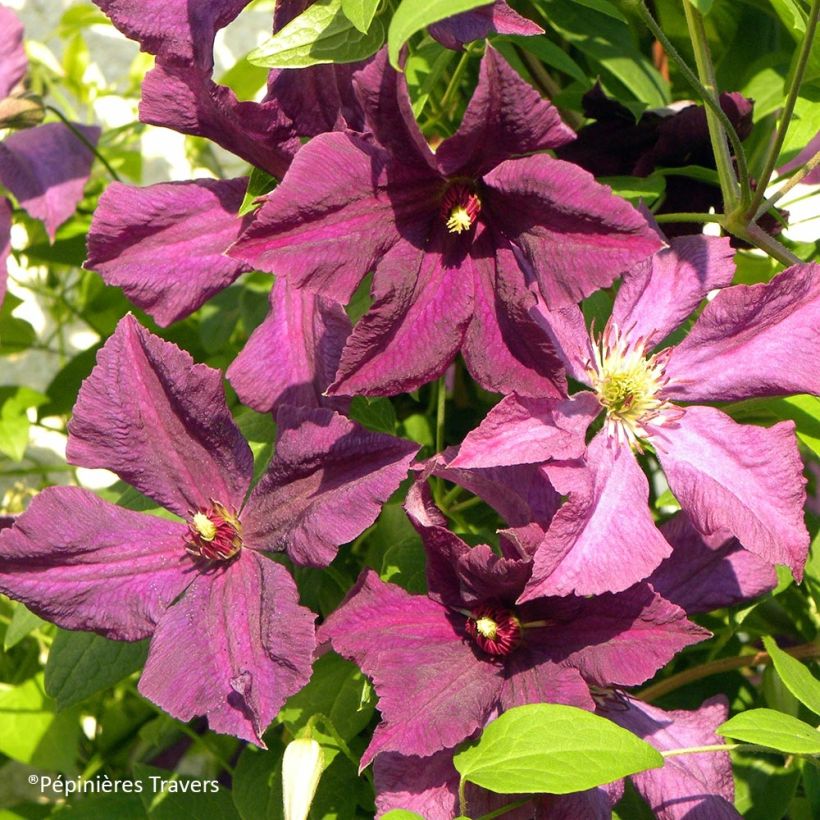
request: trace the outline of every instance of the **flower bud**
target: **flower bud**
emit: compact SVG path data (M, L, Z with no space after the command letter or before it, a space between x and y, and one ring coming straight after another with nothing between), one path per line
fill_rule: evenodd
M282 770L284 813L285 820L306 820L314 796L322 773L323 765L323 758L321 746L317 741L307 738L302 738L291 741L284 751Z

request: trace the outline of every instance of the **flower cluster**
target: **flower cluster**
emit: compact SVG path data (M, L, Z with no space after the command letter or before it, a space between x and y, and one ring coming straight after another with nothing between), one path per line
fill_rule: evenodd
M351 658L372 679L382 715L360 764L374 763L378 810L407 807L435 820L459 813L453 751L508 708L547 701L596 711L662 749L715 743L714 730L729 711L720 697L693 711L663 711L623 691L647 681L681 650L711 635L688 616L751 598L775 586L774 564L785 564L799 581L810 544L802 516L805 479L791 421L768 427L739 424L716 403L820 391L820 265L795 265L765 284L735 284L730 241L700 234L667 238L649 216L616 196L577 163L593 147L488 44L475 88L457 131L432 148L415 121L405 80L381 52L361 65L273 71L262 102L243 102L213 80L213 37L245 7L246 1L95 0L119 28L157 58L143 85L142 120L211 139L279 181L254 211L240 215L247 179L108 186L93 219L86 264L163 326L182 319L249 270L275 273L269 312L225 374L243 404L276 417L274 456L258 469L227 404L220 374L126 316L99 352L96 366L80 391L69 428L68 461L108 469L168 514L137 513L76 487L47 488L0 538L0 590L61 627L151 643L139 690L180 721L206 714L210 728L257 744L287 698L306 685L317 648ZM459 355L476 385L504 396L460 443L421 461L417 443L367 429L347 416L351 398L412 392L445 374ZM316 630L316 614L300 603L293 567L327 567L341 548L367 530L400 486L405 513L422 541L427 591L415 595L368 568ZM728 754L691 755L634 778L634 786L661 818L735 817ZM430 35L451 49L495 31L530 35L541 30L499 2L432 26ZM607 817L624 788L618 783L576 795L536 797L520 809L522 817ZM501 525L497 544L469 544L435 487L480 498ZM658 527L645 470L657 463L682 511ZM578 303L605 287L617 293L604 325L589 326ZM361 282L372 273L369 304L361 315L347 309ZM501 798L472 786L471 808L491 813ZM278 3L277 29L310 4Z

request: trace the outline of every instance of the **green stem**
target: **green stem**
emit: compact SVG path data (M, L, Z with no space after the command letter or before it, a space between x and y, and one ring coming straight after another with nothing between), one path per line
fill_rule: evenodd
M535 83L547 98L553 101L560 94L561 88L536 57L525 49L514 44L513 49L518 56L527 67ZM583 123L583 117L570 109L559 108L560 115L564 122L577 131Z
M682 222L714 223L722 224L723 216L719 214L708 214L693 212L683 212L679 213L655 214L655 220L659 223Z
M643 0L639 0L635 8L651 32L663 46L668 55L676 64L684 77L702 99L707 108L707 121L710 126L710 136L714 130L711 126L710 114L718 120L732 144L741 174L741 178L748 189L748 178L745 155L741 142L734 128L713 93L701 82L676 49L657 23ZM737 186L734 168L723 135L718 131L722 139L712 140L719 174L723 173L727 178L725 184L721 178L721 186L724 199L727 204L734 204L737 199ZM708 58L708 53L704 34L702 46ZM690 4L684 0L685 11L689 12ZM711 66L710 58L707 65Z
M466 786L467 780L462 776L459 781L458 790L459 812L460 816L468 817L468 809L466 797Z
M454 70L449 83L441 99L440 110L446 114L449 105L453 96L457 90L470 59L470 53L466 48Z
M490 820L508 813L518 808L527 804L533 798L525 798L506 805L481 816L478 820Z
M727 220L727 225L731 233L739 238L749 242L765 252L778 261L787 266L802 263L800 259L757 225L751 224L746 226Z
M80 141L96 156L103 165L114 180L119 182L121 178L94 144L90 142L80 130L58 109L46 104L45 109L55 114L66 126L73 134Z
M444 449L445 435L446 394L445 377L441 376L437 383L436 433L436 452L439 453Z
M744 149L733 127L720 106L716 79L702 16L689 0L682 0L699 76L713 104L706 111L707 123L723 191L725 208L728 211L738 204L738 181L740 185L740 204L745 206L751 199L749 176ZM737 176L727 140L728 135L732 143L738 168Z
M799 91L812 49L820 11L820 0L813 0L806 26L806 34L801 46L788 94L785 102L774 142L770 146L768 155L754 194L746 211L746 215L748 219L756 218L756 214L763 201L766 189L776 166L794 110Z
M482 499L477 496L475 496L446 509L445 511L448 515L457 513L482 503Z
M774 194L768 199L763 201L752 220L756 222L778 201L798 184L820 164L820 150L809 159L809 161L801 168Z
M728 743L724 744L718 744L684 748L661 751L660 754L665 758L700 753L728 751L738 750L745 751L760 751L772 753L774 750L770 747L758 744L738 743Z
M636 696L642 700L650 702L693 682L713 675L735 670L745 667L771 663L771 659L768 653L762 651L754 654L730 657L708 662L673 675L638 692ZM820 647L815 641L784 650L796 659L813 658L820 656Z

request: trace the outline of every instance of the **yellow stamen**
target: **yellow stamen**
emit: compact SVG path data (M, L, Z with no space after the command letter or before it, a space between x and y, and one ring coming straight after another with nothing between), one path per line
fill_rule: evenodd
M193 517L193 523L194 527L203 540L208 541L212 541L215 537L217 533L217 529L208 516L201 512L196 512Z
M492 619L485 616L476 620L476 630L485 638L491 640L495 639L497 632L497 623Z
M458 205L451 210L449 218L446 222L446 226L450 232L459 234L469 229L472 224L472 220L468 212L464 206Z

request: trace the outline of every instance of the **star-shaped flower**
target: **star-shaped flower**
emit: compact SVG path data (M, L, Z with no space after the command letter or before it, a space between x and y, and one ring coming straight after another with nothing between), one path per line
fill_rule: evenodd
M95 631L112 638L131 641L151 637L150 653L138 687L143 694L181 721L205 713L212 729L260 744L263 732L286 698L308 682L314 646L314 614L299 605L296 586L286 568L262 553L283 550L298 564L327 565L341 544L353 539L375 520L381 506L404 477L417 446L388 436L369 432L329 410L281 408L275 457L253 488L253 457L226 405L219 371L193 363L188 354L142 329L130 315L125 317L98 355L98 365L82 386L69 429L68 460L87 467L106 467L175 515L170 519L124 509L78 487L52 487L39 494L13 527L0 535L0 590L65 628Z

